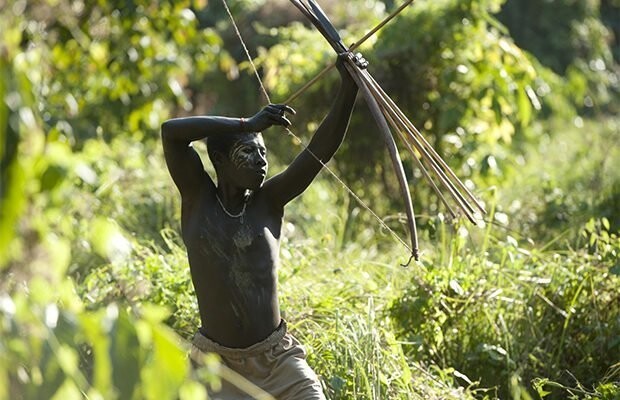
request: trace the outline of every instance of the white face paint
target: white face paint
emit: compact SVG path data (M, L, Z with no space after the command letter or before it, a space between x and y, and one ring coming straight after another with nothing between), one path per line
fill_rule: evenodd
M266 149L260 136L250 139L252 140L245 139L241 139L234 143L231 148L229 154L229 158L235 167L240 169L245 168L253 168L257 165L259 165L262 159L266 165Z
M232 163L238 168L247 168L251 166L252 157L253 149L251 145L245 144L238 140L232 147L229 154L229 157Z

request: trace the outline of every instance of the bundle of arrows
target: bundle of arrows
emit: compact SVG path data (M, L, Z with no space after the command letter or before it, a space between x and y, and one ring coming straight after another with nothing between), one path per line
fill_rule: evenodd
M399 184L406 208L407 223L411 238L411 256L419 261L418 240L414 212L407 180L393 133L395 132L432 188L453 218L458 215L453 206L455 204L459 212L475 225L478 212L487 213L482 205L449 167L414 125L385 92L366 69L358 66L351 52L359 45L361 41L349 48L345 45L328 17L315 0L290 0L322 34L337 54L345 53L350 55L346 60L345 66L357 84L380 130L388 150Z

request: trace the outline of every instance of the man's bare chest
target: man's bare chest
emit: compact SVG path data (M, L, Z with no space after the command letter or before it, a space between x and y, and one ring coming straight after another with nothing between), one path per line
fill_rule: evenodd
M191 210L184 210L183 221L183 238L190 254L199 255L208 263L229 263L255 265L270 265L275 263L279 249L279 243L281 223L281 216L275 215L263 209L260 204L248 204L245 210L241 215L231 216L216 204L203 204Z

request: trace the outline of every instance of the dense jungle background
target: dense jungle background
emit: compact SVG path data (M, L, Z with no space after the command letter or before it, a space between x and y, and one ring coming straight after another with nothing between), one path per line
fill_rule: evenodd
M304 343L329 399L620 399L620 44L620 0L418 0L361 48L375 77L490 211L480 226L449 218L408 155L402 153L418 216L422 261L403 268L409 252L328 173L322 173L310 189L287 208L279 275L283 313L296 336ZM166 118L198 114L250 116L266 104L250 65L220 0L168 1L0 0L0 399L205 399L205 383L217 385L218 379L240 380L211 358L204 369L192 372L187 357L188 344L199 323L184 247L179 235L180 202L163 160L159 128ZM336 58L328 45L287 0L227 0L273 102L281 102ZM359 97L346 140L329 167L405 240L401 198L388 155L363 100ZM352 43L402 3L394 0L324 0L320 2L347 43ZM334 71L291 104L297 110L292 130L306 142L328 109L339 79ZM273 175L284 167L302 147L278 128L264 132Z

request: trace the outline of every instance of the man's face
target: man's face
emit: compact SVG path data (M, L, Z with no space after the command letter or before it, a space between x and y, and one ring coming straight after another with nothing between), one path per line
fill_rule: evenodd
M266 176L268 164L266 156L266 149L261 135L254 135L247 138L240 139L232 145L228 153L228 158L227 163L230 167L229 172L231 178L244 188L255 190L261 187Z

